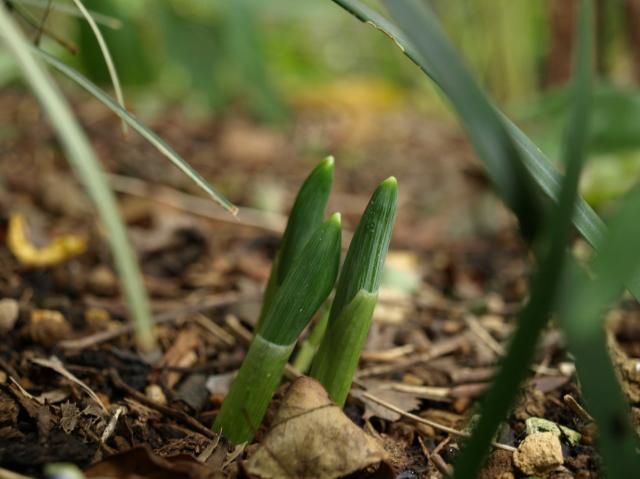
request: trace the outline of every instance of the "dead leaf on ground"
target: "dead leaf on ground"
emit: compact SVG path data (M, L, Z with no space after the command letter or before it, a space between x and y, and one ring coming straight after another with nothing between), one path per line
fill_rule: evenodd
M163 458L152 453L147 446L138 446L121 453L112 455L86 469L84 473L86 478L117 479L207 479L216 477L216 473L189 456L183 455Z
M389 382L372 380L366 380L361 382L365 387L367 392L385 401L395 405L405 411L411 411L417 409L420 403L420 399L415 394L399 391L393 389L393 384ZM351 395L360 399L365 404L365 411L363 415L363 419L368 419L374 416L383 419L394 422L400 419L401 415L370 400L363 396L363 390L353 389Z
M377 464L387 459L387 454L378 440L364 432L345 416L341 409L330 400L326 392L318 382L306 377L301 377L291 385L277 413L270 431L256 451L244 464L246 470L251 476L263 479L278 478L330 479L344 476Z

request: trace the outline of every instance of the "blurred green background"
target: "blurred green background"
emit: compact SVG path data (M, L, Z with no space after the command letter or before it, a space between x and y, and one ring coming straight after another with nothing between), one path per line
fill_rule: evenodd
M121 20L120 28L101 25L117 67L129 107L136 111L157 111L176 106L193 115L223 116L234 112L276 126L292 123L298 105L336 102L374 109L398 103L450 122L452 118L433 87L385 36L359 23L330 0L270 0L84 0L89 9ZM570 75L576 0L436 0L432 2L451 38L488 92L533 138L552 159L558 157L566 100L565 84ZM600 78L596 92L591 146L592 160L584 176L583 194L596 207L621 194L635 182L640 172L640 96L636 87L640 74L640 2L636 0L596 0L596 67ZM72 1L10 0L16 17L35 38L38 24L51 2L46 28L78 48L74 54L45 34L41 44L101 85L111 89L105 63L92 33L84 21L59 11L73 6ZM5 53L0 50L0 82L7 84L17 78Z

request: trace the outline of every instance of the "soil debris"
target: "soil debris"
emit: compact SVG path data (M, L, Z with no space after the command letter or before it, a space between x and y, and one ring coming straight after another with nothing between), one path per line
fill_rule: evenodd
M544 475L556 468L560 466L564 463L562 448L559 437L554 432L540 432L529 435L522 441L513 455L514 464L524 473L528 475Z

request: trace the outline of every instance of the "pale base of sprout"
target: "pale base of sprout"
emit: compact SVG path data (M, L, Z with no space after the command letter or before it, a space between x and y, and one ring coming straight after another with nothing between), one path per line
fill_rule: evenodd
M364 290L360 290L349 304L345 307L340 315L329 325L324 338L312 366L311 375L324 386L332 400L340 406L344 405L352 383L362 349L368 334L369 328L377 300L377 293L370 293Z
M285 366L293 350L295 344L285 346L269 342L259 335L255 335L238 374L232 384L214 424L213 430L220 432L231 442L235 444L246 442L252 439L261 423L274 391L278 386L282 377Z
M330 308L325 306L325 308L316 324L314 325L312 330L308 337L303 341L295 358L292 365L299 373L306 374L309 369L323 339L325 334L328 323Z

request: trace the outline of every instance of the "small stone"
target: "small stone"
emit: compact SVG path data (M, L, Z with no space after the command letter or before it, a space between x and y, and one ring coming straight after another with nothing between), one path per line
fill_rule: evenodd
M36 309L32 311L30 321L27 330L33 342L40 344L46 347L51 347L57 344L60 340L69 338L72 333L72 329L68 322L60 312L53 310L44 310Z
M12 330L18 318L19 310L19 306L17 301L13 299L9 298L4 299L0 300L0 333L7 333Z
M145 389L145 396L150 400L160 405L166 405L167 401L166 397L161 387L155 384L150 384Z
M85 312L84 317L86 323L89 330L94 332L103 331L109 329L113 324L113 322L109 313L109 312L102 308L89 307Z
M525 474L530 475L542 475L562 465L564 461L562 453L562 449L560 441L557 435L551 432L532 433L522 441L513 455L514 464Z
M118 286L117 279L113 271L104 265L100 265L92 270L89 276L89 289L95 294L99 296L111 297L116 295L118 292Z

